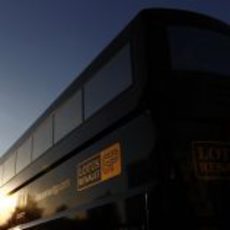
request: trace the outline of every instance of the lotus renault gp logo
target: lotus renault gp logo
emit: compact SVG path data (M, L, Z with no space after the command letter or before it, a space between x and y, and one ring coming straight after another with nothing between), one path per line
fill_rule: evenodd
M120 143L115 143L100 152L80 163L77 167L77 187L78 191L80 191L96 184L110 179L121 174L122 169L121 168L121 148Z
M230 144L226 143L218 142L205 141L203 142L199 141L201 142L193 142L193 155L195 167L196 174L200 179L209 180L230 179Z

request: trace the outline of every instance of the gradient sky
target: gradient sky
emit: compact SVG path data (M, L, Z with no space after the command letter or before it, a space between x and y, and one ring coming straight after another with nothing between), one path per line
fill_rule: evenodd
M230 1L226 0L174 0L169 1L159 0L0 0L0 119L0 155L4 153L30 126L56 98L73 80L96 56L109 42L137 13L140 9L151 7L157 7L187 9L213 16L230 24Z

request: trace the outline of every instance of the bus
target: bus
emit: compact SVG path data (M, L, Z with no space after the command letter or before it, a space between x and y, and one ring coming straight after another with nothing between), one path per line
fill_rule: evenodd
M0 159L0 229L26 229L33 230L56 229L148 230L156 229L221 230L230 228L230 200L229 196L230 162L230 34L229 25L211 17L194 12L172 9L145 9L140 12L51 105Z

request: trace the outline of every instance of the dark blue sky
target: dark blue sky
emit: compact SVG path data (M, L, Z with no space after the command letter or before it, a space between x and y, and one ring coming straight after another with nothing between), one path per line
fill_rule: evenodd
M137 13L140 9L151 7L161 7L187 9L213 16L230 24L230 2L227 0L186 0L182 1L146 0L0 0L0 118L0 154L13 144L18 137L25 131L52 102L70 83L94 58L109 42Z

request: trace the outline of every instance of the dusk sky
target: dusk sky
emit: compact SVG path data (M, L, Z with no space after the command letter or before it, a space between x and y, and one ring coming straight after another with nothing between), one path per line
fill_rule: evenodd
M169 1L159 0L0 0L0 119L0 155L4 153L31 125L57 97L84 69L135 15L143 8L156 7L173 8L186 9L207 14L230 24L230 0L173 0Z

